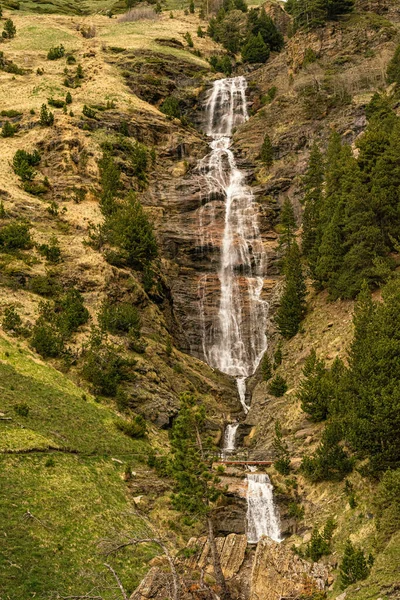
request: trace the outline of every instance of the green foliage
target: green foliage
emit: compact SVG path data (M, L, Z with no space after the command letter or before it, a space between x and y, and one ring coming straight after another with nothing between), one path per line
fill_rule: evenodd
M99 330L93 329L91 335L89 343L85 349L82 370L83 377L92 384L93 392L107 396L115 396L117 392L119 384L128 377L127 368L129 365L127 362L105 338L103 334Z
M303 62L302 63L302 67L304 67L317 61L317 55L315 51L311 48L306 48L304 54Z
M56 99L52 98L48 98L48 105L57 108L61 108L65 107L65 101L63 100Z
M105 151L99 162L101 192L100 201L100 207L104 216L110 216L116 209L115 198L117 197L120 186L120 171L111 154Z
M0 227L0 248L4 251L10 251L20 249L28 249L32 247L32 242L30 234L30 225L23 221L13 221Z
M260 153L260 157L263 163L268 167L269 167L273 164L274 154L272 143L270 138L268 134L265 134Z
M21 332L23 327L21 318L15 307L16 306L8 306L4 311L4 315L2 321L2 326L5 331L10 332L14 332L17 334Z
M205 33L200 25L199 24L197 31L197 36L201 38L205 37Z
M190 33L188 32L186 32L183 36L187 43L190 48L193 48L194 46L193 40Z
M97 118L96 111L94 110L90 107L85 104L82 111L83 115L87 117L88 118L95 119Z
M42 104L40 113L40 117L39 121L40 125L45 127L54 125L54 114L50 111L48 109L46 104Z
M250 33L256 36L260 34L264 42L268 47L272 51L278 52L281 51L284 45L284 39L282 35L276 27L272 19L267 14L264 8L259 9L257 8L252 8L248 13L247 22L248 20L247 26Z
M322 421L328 418L329 414L334 412L337 407L338 397L340 394L340 388L341 380L345 372L344 364L338 359L336 359L330 370L326 368L325 363L322 359L317 358L314 348L306 359L303 371L304 379L300 382L298 397L301 402L302 410L308 414L313 422L317 422Z
M340 568L341 589L345 589L350 585L357 582L357 581L366 579L369 575L370 569L373 563L373 559L371 555L366 560L363 549L353 546L350 540L347 540Z
M326 480L335 481L340 481L346 477L352 470L354 462L348 455L340 444L343 435L343 431L339 422L335 421L330 423L325 427L320 444L312 457L304 457L302 461L301 468L305 476L312 482L318 482Z
M19 416L24 417L28 417L29 415L29 406L25 403L19 403L14 406L15 413Z
M199 518L205 518L209 515L212 505L222 494L222 490L218 485L219 479L212 469L213 456L211 443L205 436L206 413L203 405L199 404L195 397L190 393L181 394L181 404L178 416L175 420L171 431L170 440L171 451L169 465L169 471L175 483L175 489L172 498L173 505L176 509L189 516Z
M214 72L221 72L228 76L232 74L232 64L229 56L225 55L221 57L216 55L212 55L209 60L211 66Z
M65 339L67 339L81 326L88 322L89 317L89 313L84 304L84 300L80 292L74 288L71 288L59 299L55 301L54 308L54 316L51 318ZM46 306L43 312L44 315L49 313L52 306L46 305Z
M3 39L11 39L15 37L16 33L16 28L13 21L10 18L5 21L4 28L2 35Z
M116 427L126 435L133 439L142 439L146 437L147 431L147 427L145 419L141 415L137 415L130 421L126 421L121 419L116 422Z
M44 358L54 358L60 356L65 349L64 340L61 334L57 329L54 323L47 322L44 316L40 316L33 327L30 342L31 346Z
M395 470L389 470L385 472L381 480L375 499L375 503L377 510L377 531L380 544L386 543L391 536L396 532L400 530L400 469Z
M18 124L14 125L12 125L9 121L5 121L2 127L1 132L1 136L4 138L13 137L18 130L19 128Z
M280 213L280 231L279 246L283 247L287 250L290 249L292 243L294 239L297 226L296 220L292 203L288 197L285 197Z
M400 84L400 44L396 49L394 55L390 61L387 68L387 81L390 85L392 83Z
M263 381L267 381L271 379L272 375L272 364L270 358L267 353L265 353L261 363L261 372Z
M172 118L181 118L181 113L180 104L178 98L173 96L169 96L161 103L160 108L161 112Z
M322 200L324 173L324 164L323 157L318 146L315 142L311 150L307 171L303 179L304 202L302 245L302 250L304 255L308 260L311 272L315 274L315 267L318 255L318 245L320 241L320 221L319 223Z
M291 468L289 453L287 445L283 438L283 435L280 422L278 419L275 423L275 435L273 441L273 446L276 457L276 459L274 462L274 466L278 473L285 475L289 475Z
M288 509L287 514L289 518L293 518L297 521L299 521L303 520L305 511L304 507L296 502L290 502L288 506Z
M326 523L321 533L319 531L317 527L313 530L311 539L306 548L305 555L314 562L319 561L322 556L329 555L331 552L331 541L334 530L336 526L333 520L329 519Z
M261 101L262 105L270 104L273 101L276 96L278 90L276 86L272 86L267 92L263 97L262 95Z
M289 339L298 333L302 321L306 313L306 287L302 269L300 252L296 242L292 242L287 252L284 263L285 284L279 307L275 319L280 332L285 338Z
M354 7L354 0L288 0L286 10L293 16L294 20L295 28L313 29L322 26L327 21L332 20L336 20L341 16L352 11Z
M32 292L40 295L46 297L55 297L60 291L60 286L54 274L53 273L49 273L45 275L40 275L35 277L31 279L29 287Z
M270 394L276 397L280 397L284 395L287 390L287 385L286 381L282 376L278 374L271 380L269 386L268 385L268 390Z
M99 323L103 329L115 334L127 333L130 332L140 338L141 322L140 315L136 307L129 303L112 303L106 299L102 305L100 314L99 315Z
M50 48L47 54L47 59L50 60L57 60L61 58L65 55L65 49L63 45L61 43L61 45L54 47Z
M71 93L68 91L65 98L65 104L68 105L72 104L72 100L73 101Z
M120 261L130 267L137 270L143 270L151 261L157 257L158 253L157 245L151 224L139 201L135 196L131 194L119 205L117 210L107 218L102 228L102 233L107 242L112 246L118 249L118 256Z
M55 236L52 236L50 240L49 244L42 244L37 246L39 253L45 257L48 262L55 264L59 263L61 260L61 251L58 240Z
M279 342L273 356L274 360L274 369L275 369L280 365L282 364L283 356L282 350L282 346L281 342Z
M33 167L39 165L41 158L39 152L35 149L32 154L24 150L17 150L13 158L13 169L16 174L20 177L22 181L31 181L35 176L35 172Z
M247 40L241 48L242 61L250 63L264 63L269 58L270 50L266 43L264 41L262 37L261 32L256 35L250 34Z

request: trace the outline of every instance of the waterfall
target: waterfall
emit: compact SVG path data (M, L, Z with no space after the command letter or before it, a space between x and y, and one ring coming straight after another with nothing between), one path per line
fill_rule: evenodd
M246 414L249 408L245 400L246 380L256 369L267 346L266 331L267 303L261 298L266 268L266 259L258 224L258 208L251 190L245 183L245 175L237 166L231 147L231 136L234 128L248 119L246 96L246 81L244 77L215 80L206 102L206 130L210 139L210 152L199 165L202 191L202 206L199 212L199 244L204 252L217 248L219 261L217 279L211 275L204 276L199 283L200 312L203 325L202 342L204 356L209 365L237 378L239 398ZM218 297L218 306L215 310L215 297Z
M225 431L224 436L224 440L222 454L224 456L235 451L236 447L236 435L239 423L232 423L227 425Z
M253 473L247 474L247 506L247 535L249 543L256 543L260 540L262 536L267 536L277 542L281 541L279 519L273 498L273 487L267 474Z

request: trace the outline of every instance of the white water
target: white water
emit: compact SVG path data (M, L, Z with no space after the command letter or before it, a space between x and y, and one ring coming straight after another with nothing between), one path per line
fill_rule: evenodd
M249 473L247 476L247 537L249 543L257 543L263 536L267 536L280 543L281 539L279 519L273 498L273 487L267 474Z
M234 452L236 448L236 435L239 423L232 423L227 425L224 433L224 437L223 450L222 452L223 456L228 454Z
M221 371L237 378L239 396L245 413L249 410L245 400L246 380L256 369L267 347L266 324L268 306L262 298L263 281L266 274L266 257L258 225L258 211L251 189L245 184L245 175L237 166L231 147L232 129L248 119L246 96L246 81L243 76L215 81L206 102L206 119L211 151L200 164L203 191L203 205L201 209L199 226L200 246L204 249L218 247L219 253L218 283L210 274L203 277L199 285L200 311L203 325L202 340L203 353L208 363ZM216 287L219 291L219 311L215 312Z

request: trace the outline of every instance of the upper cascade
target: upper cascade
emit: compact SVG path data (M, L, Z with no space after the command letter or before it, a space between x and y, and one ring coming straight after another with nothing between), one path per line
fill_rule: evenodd
M254 372L267 346L267 340L265 332L268 306L261 296L266 272L266 257L258 223L258 208L251 190L245 181L245 175L237 166L231 147L231 137L233 129L248 119L246 92L247 81L244 77L216 80L210 91L205 105L206 117L206 130L211 139L210 144L211 151L201 162L199 166L202 182L202 206L199 212L199 246L205 250L210 246L220 248L217 286L214 278L207 275L201 278L198 289L201 319L203 325L202 342L204 357L210 365L238 379L238 386L243 407L246 412L244 379ZM219 305L218 311L214 311L216 298Z

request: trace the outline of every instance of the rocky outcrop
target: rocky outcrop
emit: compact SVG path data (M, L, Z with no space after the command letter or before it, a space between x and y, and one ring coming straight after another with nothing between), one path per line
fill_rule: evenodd
M286 546L265 537L258 543L253 563L251 578L251 591L249 600L278 600L283 597L297 598L309 588L325 589L329 575L327 568L319 563L310 563L302 559Z

